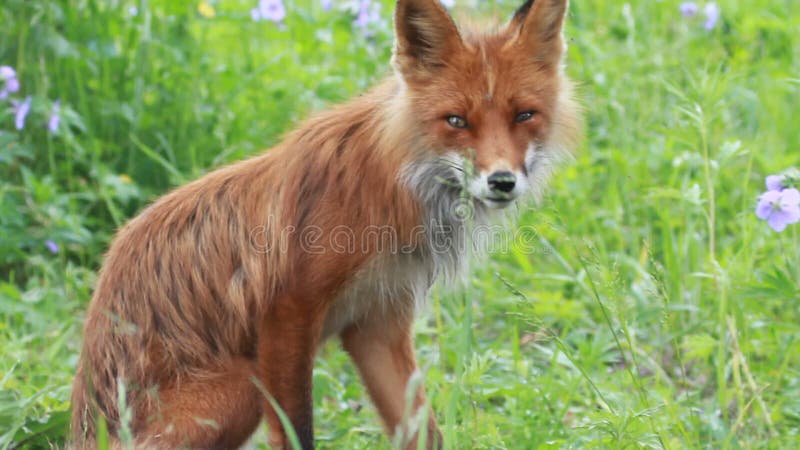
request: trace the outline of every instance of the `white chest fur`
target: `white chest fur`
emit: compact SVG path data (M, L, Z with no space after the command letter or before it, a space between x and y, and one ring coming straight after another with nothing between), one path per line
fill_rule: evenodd
M459 181L459 171L445 160L436 158L407 165L400 173L398 182L402 183L416 195L425 210L424 221L419 226L421 244L414 248L399 246L387 249L367 263L354 277L334 302L328 312L323 333L325 338L335 335L351 324L364 320L380 320L388 315L411 315L425 304L430 287L439 279L446 281L454 280L465 266L471 244L468 238L468 231L473 223L484 215L484 209L473 200L463 196Z

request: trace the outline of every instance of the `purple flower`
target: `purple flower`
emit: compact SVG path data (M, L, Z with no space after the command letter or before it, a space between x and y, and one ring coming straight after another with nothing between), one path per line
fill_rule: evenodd
M706 4L704 8L704 13L706 17L706 20L703 27L707 30L711 30L715 28L720 17L720 8L716 3L712 2Z
M361 0L357 17L353 24L357 27L366 30L370 24L380 21L380 3L374 3L370 0Z
M253 21L269 20L277 23L282 21L286 16L286 10L282 0L259 0L258 6L250 11Z
M58 100L53 103L50 116L47 127L51 133L55 133L58 129L60 124L61 117L60 116L60 100Z
M781 191L771 190L761 195L756 210L756 216L763 220L766 220L769 226L777 232L781 232L790 224L800 222L800 191L793 188Z
M5 90L6 90L10 93L18 92L20 86L19 81L16 77L14 78L10 78L5 81Z
M698 5L694 2L684 2L680 4L679 8L682 15L687 18L694 17L699 11Z
M58 254L59 252L59 248L58 244L53 241L48 239L44 243L47 249L53 254Z
M0 100L7 98L12 93L18 92L20 86L16 72L11 66L0 66L0 82L2 82L2 87L0 87Z
M16 77L16 73L14 69L12 67L3 65L4 66L0 66L0 79L6 80L10 78L14 78Z
M781 191L786 187L784 186L785 176L783 175L770 175L766 177L766 186L769 191Z
M31 97L27 96L23 102L12 101L13 108L15 116L15 126L17 130L21 130L24 128L25 122L27 116L30 111Z
M323 10L326 11L326 12L331 10L332 6L332 0L321 0L321 5Z

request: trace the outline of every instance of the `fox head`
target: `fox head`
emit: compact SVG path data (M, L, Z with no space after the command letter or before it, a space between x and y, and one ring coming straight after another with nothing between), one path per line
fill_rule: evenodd
M572 86L563 73L562 59L565 50L562 29L569 0L529 0L520 7L506 25L490 32L461 32L438 0L398 0L395 15L396 41L392 64L401 81L406 111L413 122L417 136L425 148L433 151L459 172L465 188L472 196L491 208L504 208L526 192L540 193L552 166L575 146L580 134L578 109L572 98Z

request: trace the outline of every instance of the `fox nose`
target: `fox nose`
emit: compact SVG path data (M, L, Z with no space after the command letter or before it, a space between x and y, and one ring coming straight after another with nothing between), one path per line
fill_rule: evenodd
M490 190L496 192L501 192L507 194L514 190L516 182L516 177L512 172L506 171L499 171L491 174L487 179Z

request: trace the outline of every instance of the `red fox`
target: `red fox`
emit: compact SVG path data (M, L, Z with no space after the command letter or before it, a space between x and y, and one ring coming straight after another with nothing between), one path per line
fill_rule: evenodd
M507 24L490 32L461 31L438 0L397 0L395 15L396 42L392 59L393 75L361 97L313 117L266 153L215 171L162 197L119 230L105 258L85 322L85 338L73 389L72 439L79 448L94 448L101 420L107 428L113 448L130 441L137 448L235 448L244 444L265 416L269 427L269 443L276 449L290 448L290 429L282 427L279 411L288 419L303 450L313 448L312 372L316 351L325 340L337 336L354 363L390 436L401 433L402 447L415 448L424 434L427 448L442 447L441 434L431 411L425 430L404 431L404 410L426 408L423 387L416 389L412 405L407 405L405 392L416 369L411 320L436 279L453 275L466 259L462 242L468 238L468 220L458 213L458 205L468 204L475 217L489 217L527 193L539 191L557 160L576 146L581 132L580 114L563 69L564 43L562 29L569 0L527 0ZM343 231L359 245L340 242ZM390 230L393 245L384 245L385 230Z

